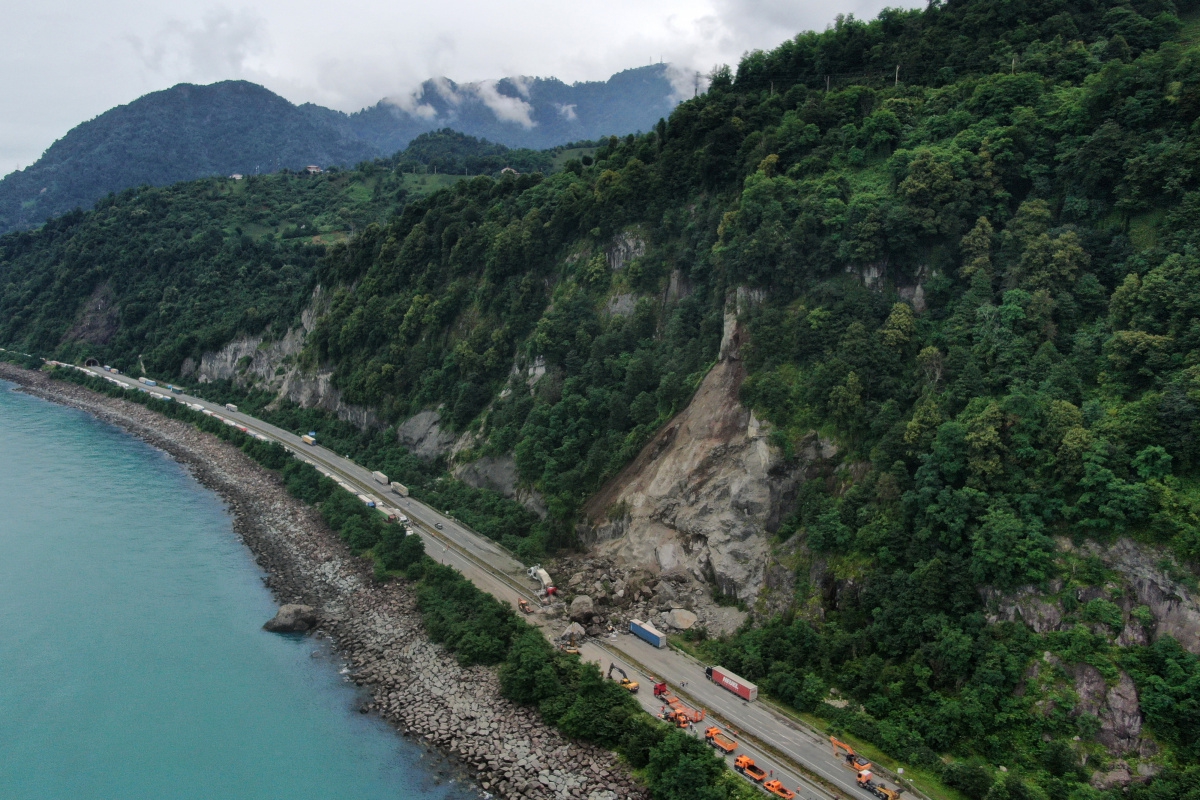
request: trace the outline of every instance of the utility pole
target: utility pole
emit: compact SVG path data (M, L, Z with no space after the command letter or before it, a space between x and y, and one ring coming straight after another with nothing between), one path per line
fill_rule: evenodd
M896 67L895 74L895 79L894 86L898 88L898 79L900 68L900 67L899 63Z

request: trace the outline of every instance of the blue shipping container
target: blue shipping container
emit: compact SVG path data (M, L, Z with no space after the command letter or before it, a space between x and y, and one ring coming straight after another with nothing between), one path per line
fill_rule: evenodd
M664 648L668 645L666 636L647 623L642 622L638 620L631 620L630 625L630 632L658 648Z

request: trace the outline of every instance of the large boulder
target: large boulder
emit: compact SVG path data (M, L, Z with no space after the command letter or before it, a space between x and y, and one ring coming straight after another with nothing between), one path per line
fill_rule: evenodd
M594 607L592 598L587 595L578 595L572 601L570 605L569 617L573 621L581 623L585 623L589 621L594 614Z
M667 615L667 623L672 627L678 630L687 630L693 627L696 623L698 618L696 614L686 609L680 608L673 608Z
M264 624L263 628L269 632L292 633L306 633L317 626L317 615L315 609L311 606L296 604L286 604L281 606L275 617Z

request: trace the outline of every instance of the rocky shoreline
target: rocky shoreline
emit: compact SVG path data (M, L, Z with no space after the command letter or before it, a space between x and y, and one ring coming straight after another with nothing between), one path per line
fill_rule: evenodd
M354 681L368 689L374 698L363 710L377 712L404 735L417 737L463 764L488 795L517 800L612 800L649 797L612 752L570 741L541 720L537 712L502 699L495 671L481 667L462 668L451 655L427 639L412 593L399 583L376 584L367 565L352 556L315 510L292 497L276 476L233 447L185 423L164 417L138 404L109 397L1 362L0 378L18 384L31 395L83 410L160 448L187 467L201 484L223 496L234 516L234 528L269 576L267 582L279 603L301 603L317 609L321 633L329 636L350 667Z

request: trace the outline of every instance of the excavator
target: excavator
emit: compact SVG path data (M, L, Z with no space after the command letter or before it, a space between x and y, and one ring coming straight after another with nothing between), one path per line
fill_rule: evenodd
M873 767L871 763L857 755L854 749L849 745L832 736L831 735L830 740L835 757L839 755L839 750L844 759L845 766L859 773L870 770Z
M633 694L637 693L640 687L639 683L630 679L627 674L622 668L618 667L611 661L606 677L611 680L613 677L614 670L622 675L619 681L621 686Z

